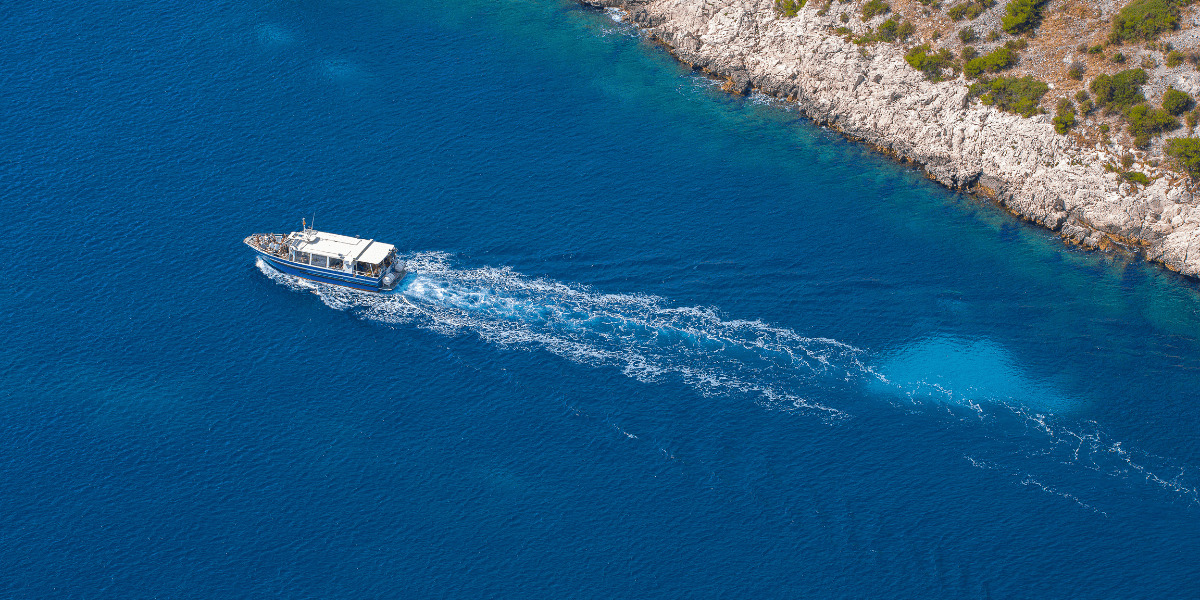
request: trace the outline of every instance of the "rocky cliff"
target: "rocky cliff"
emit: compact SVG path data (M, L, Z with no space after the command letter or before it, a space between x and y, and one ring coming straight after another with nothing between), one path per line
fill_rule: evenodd
M771 0L583 0L590 5L621 9L628 19L668 47L675 56L698 69L726 79L729 91L745 94L753 89L793 101L810 118L921 166L933 178L949 187L987 195L1014 213L1059 232L1068 241L1103 250L1121 247L1143 253L1147 258L1188 275L1200 277L1200 211L1180 176L1144 163L1137 166L1154 178L1148 186L1128 182L1104 166L1116 163L1125 149L1118 144L1087 146L1077 137L1056 134L1049 114L1025 118L971 100L964 80L931 82L905 62L903 47L887 44L856 46L833 31L849 21L843 12L858 20L861 1L828 3L819 7L813 0L791 17L780 16Z

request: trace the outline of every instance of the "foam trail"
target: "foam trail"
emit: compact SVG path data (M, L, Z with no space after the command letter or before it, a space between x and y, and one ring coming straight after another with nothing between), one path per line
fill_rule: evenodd
M827 419L845 418L846 413L815 401L813 396L871 373L861 362L862 351L836 340L804 337L788 329L770 326L759 321L727 319L710 307L671 307L661 298L649 295L600 293L583 286L527 277L505 267L453 268L442 253L420 253L406 258L411 271L400 294L378 295L316 284L283 275L260 262L261 271L292 288L312 290L330 307L353 312L368 320L392 324L411 324L449 335L473 333L490 342L505 347L538 347L580 364L618 367L627 375L643 382L677 378L704 395L749 394L766 407L814 414Z
M1068 406L1060 401L1046 402L1038 386L1010 384L1009 379L978 379L974 362L945 373L943 361L918 361L923 368L910 370L912 378L892 381L883 375L896 369L895 361L884 364L881 371L866 363L865 351L832 339L804 337L791 330L752 320L725 319L712 307L672 307L663 299L652 295L600 293L583 286L524 276L506 267L453 268L446 253L421 253L405 257L411 271L400 293L388 295L364 293L287 276L258 261L259 270L289 288L313 292L327 305L379 323L412 325L448 335L472 334L501 347L540 348L580 364L615 367L641 382L678 379L702 394L750 397L767 408L814 415L828 422L849 417L844 411L821 402L855 390L882 392L881 397L944 399L962 410L948 409L945 414L1002 442L1005 450L990 459L1021 476L1021 482L1084 504L1083 500L1043 481L1057 466L1070 465L1128 481L1140 479L1192 504L1200 504L1200 489L1191 468L1166 458L1140 452L1107 435L1098 424L1057 415L1046 408ZM939 416L938 402L922 408L920 401L911 407Z

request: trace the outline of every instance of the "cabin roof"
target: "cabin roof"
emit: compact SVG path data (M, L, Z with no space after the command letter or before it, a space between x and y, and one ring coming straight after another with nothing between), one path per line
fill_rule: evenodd
M300 240L295 246L298 251L367 263L380 264L395 247L390 244L324 232L310 230L302 233L292 234Z

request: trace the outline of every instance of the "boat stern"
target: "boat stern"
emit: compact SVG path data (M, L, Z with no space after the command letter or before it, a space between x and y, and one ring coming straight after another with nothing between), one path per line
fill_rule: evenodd
M405 277L408 272L405 265L401 262L397 260L390 268L388 272L383 275L380 280L379 287L379 292L385 292L394 290Z

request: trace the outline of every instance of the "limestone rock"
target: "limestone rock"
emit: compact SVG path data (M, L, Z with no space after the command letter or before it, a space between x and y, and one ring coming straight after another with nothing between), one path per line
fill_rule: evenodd
M637 25L668 46L680 60L726 80L725 89L740 94L756 89L773 96L792 99L808 117L922 166L931 177L949 187L986 194L1013 212L1059 232L1066 241L1106 250L1115 244L1143 249L1146 257L1187 275L1200 276L1200 210L1181 180L1164 173L1149 186L1128 183L1104 168L1126 150L1114 147L1102 152L1080 147L1069 137L1056 134L1048 116L1025 118L969 101L964 80L931 83L905 62L899 45L875 44L866 54L834 33L841 13L848 12L856 19L860 2L830 2L827 15L821 16L812 0L794 18L777 17L772 0L581 0L595 6L620 8Z

